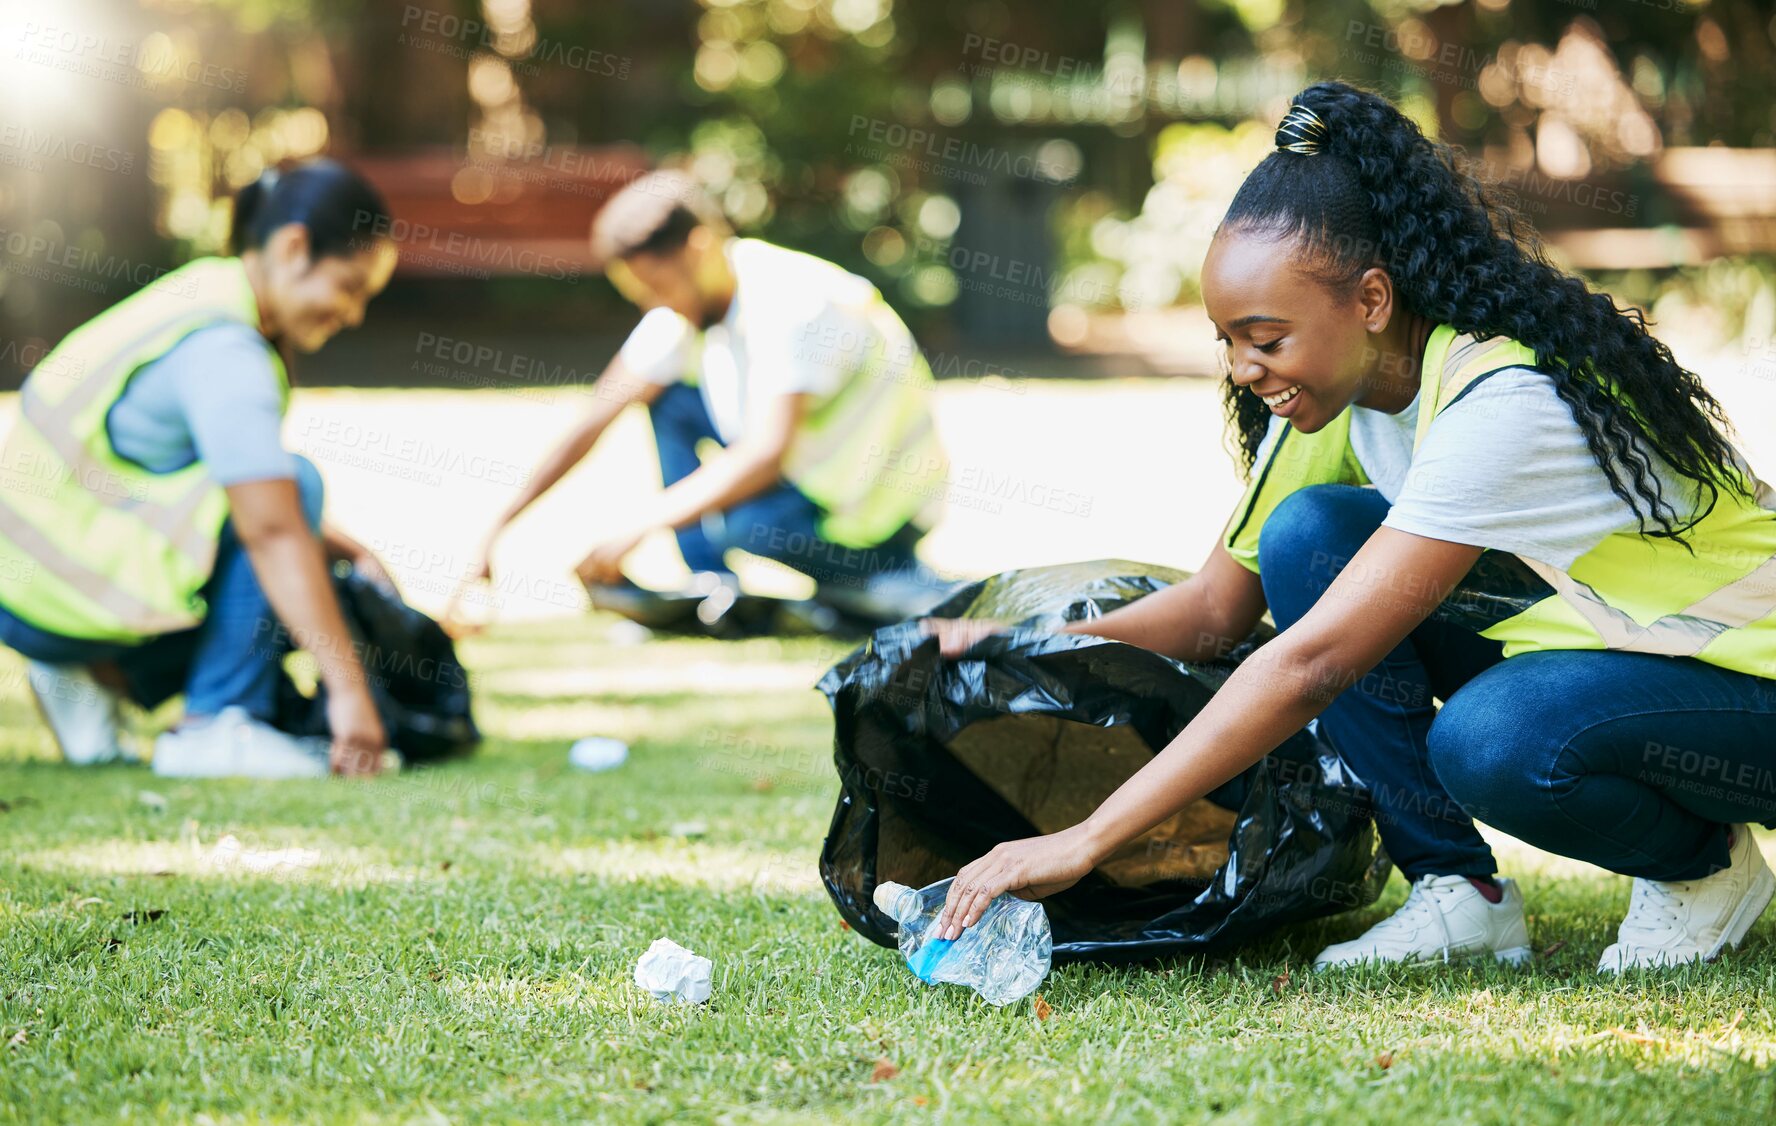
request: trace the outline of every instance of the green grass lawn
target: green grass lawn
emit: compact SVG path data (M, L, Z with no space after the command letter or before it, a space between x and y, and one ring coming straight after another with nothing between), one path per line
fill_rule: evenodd
M74 771L54 764L10 653L0 660L0 1117L9 1120L659 1121L888 1119L1134 1121L1770 1121L1776 1113L1775 929L1766 918L1739 951L1711 968L1605 982L1592 969L1627 900L1628 882L1512 847L1506 864L1525 879L1538 958L1529 970L1430 966L1315 979L1305 965L1322 943L1352 936L1403 898L1397 878L1376 908L1283 931L1261 946L1135 968L1063 967L1043 986L1046 1020L1031 1000L998 1011L963 990L921 987L894 957L843 928L819 885L814 865L835 792L826 704L809 686L840 651L821 642L608 644L608 618L509 626L466 644L490 741L472 762L367 784L161 781L140 767ZM635 958L663 934L715 960L714 998L696 1010L659 1005L632 984ZM630 740L632 759L611 774L581 775L565 763L570 738L601 732Z

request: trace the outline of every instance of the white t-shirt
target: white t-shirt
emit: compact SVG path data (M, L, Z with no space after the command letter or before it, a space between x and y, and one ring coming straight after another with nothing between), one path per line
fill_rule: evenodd
M1489 376L1436 416L1415 456L1413 450L1419 401L1394 415L1354 406L1350 436L1357 462L1392 507L1382 525L1426 537L1505 551L1565 570L1614 531L1639 527L1631 507L1614 494L1586 444L1585 435L1547 376L1528 368L1511 368ZM1667 499L1681 516L1689 513L1698 490L1653 456ZM1282 420L1272 417L1265 443L1273 445Z
M731 239L725 250L737 284L731 305L721 321L702 332L679 314L663 307L647 312L618 353L626 366L640 378L663 387L695 375L718 436L729 445L744 435L750 418L780 395L803 393L814 395L816 408L835 393L863 366L911 362L916 355L910 336L885 342L882 333L905 334L895 318L869 315L877 296L872 283L824 260L752 239Z

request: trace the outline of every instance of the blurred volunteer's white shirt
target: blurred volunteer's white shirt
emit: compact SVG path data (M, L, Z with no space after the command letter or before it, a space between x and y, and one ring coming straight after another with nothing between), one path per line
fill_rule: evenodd
M638 377L662 387L694 376L721 441L729 445L745 435L749 420L779 395L805 393L814 396L816 409L836 393L865 365L889 379L911 364L916 352L910 335L896 318L870 315L878 297L872 283L829 262L754 239L730 239L725 251L737 285L733 300L723 320L702 332L675 311L659 307L645 314L619 351L622 361Z

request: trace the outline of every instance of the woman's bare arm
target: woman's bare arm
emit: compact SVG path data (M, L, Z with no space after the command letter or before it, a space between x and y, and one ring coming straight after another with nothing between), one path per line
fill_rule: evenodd
M1258 575L1244 568L1217 543L1202 570L1183 581L1095 619L1070 623L1061 632L1111 638L1184 661L1205 661L1224 654L1247 637L1267 609ZM942 654L950 660L960 656L980 640L1008 628L1011 623L973 619L926 619L926 629L939 638Z
M254 572L278 620L289 632L291 642L315 656L320 677L329 690L328 715L333 741L332 761L336 771L345 774L376 773L387 738L369 693L368 682L336 598L322 542L310 528L301 507L296 482L287 478L240 483L226 488L231 519ZM270 647L275 641L267 636L262 643Z
M633 402L652 403L665 388L637 377L618 357L613 359L594 385L594 404L585 417L541 462L486 535L477 570L481 577L486 577L491 546L505 528L532 503L556 484L590 452L610 424Z
M1217 543L1203 568L1185 581L1106 614L1099 619L1070 623L1063 631L1112 638L1184 661L1201 661L1223 655L1249 635L1267 608L1259 576L1243 567Z

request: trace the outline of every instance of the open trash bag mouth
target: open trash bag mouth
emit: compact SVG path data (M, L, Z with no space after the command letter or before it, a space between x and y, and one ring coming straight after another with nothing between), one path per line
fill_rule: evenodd
M1185 727L1243 659L1271 635L1266 626L1224 660L1190 665L1117 641L1051 632L1063 622L1095 617L1187 577L1182 572L1119 560L1012 571L962 589L934 611L933 616L1014 620L1020 628L979 643L961 659L946 662L916 621L881 629L818 684L835 710L835 760L843 787L820 861L821 878L850 926L881 945L894 946L894 925L871 900L883 880L919 887L950 875L1000 842L1051 832L1078 822ZM1380 849L1368 796L1330 745L1305 729L1247 771L1124 847L1071 889L1046 899L1056 959L1132 960L1254 939L1284 924L1366 905L1378 896L1391 867Z
M367 677L369 689L392 748L400 752L407 765L431 764L471 754L482 739L473 715L471 680L443 626L405 603L396 591L349 568L341 568L332 576L336 597ZM326 737L331 733L327 715L328 693L324 683L311 695L302 694L287 675L280 675L274 724L292 735Z

